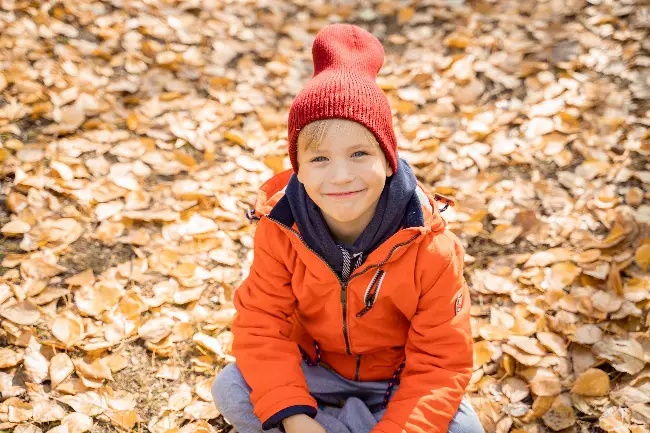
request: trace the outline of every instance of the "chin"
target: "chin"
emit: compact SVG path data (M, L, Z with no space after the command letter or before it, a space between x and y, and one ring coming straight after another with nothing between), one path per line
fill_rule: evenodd
M335 220L340 223L349 223L357 220L364 214L365 210L361 211L357 211L351 212L339 208L332 212L325 211L329 217Z

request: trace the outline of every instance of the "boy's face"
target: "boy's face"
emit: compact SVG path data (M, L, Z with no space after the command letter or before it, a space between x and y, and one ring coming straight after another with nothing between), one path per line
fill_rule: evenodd
M298 145L298 178L305 188L311 199L319 206L328 223L355 225L361 223L367 225L374 215L378 201L384 187L386 178L392 175L392 171L383 152L375 140L371 140L371 133L359 123L341 119L331 119L326 126L322 140L316 148L304 148Z

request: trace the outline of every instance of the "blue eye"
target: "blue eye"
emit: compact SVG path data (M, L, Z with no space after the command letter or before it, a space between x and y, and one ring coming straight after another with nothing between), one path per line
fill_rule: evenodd
M327 158L322 156L318 156L310 160L310 162L322 162L327 160Z
M364 156L368 155L368 153L364 151L357 151L352 154L353 158L355 156Z

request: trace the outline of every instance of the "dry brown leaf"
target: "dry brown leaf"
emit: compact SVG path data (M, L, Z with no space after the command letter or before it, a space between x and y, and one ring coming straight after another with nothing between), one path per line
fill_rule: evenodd
M214 378L208 378L198 382L194 387L194 391L198 397L204 401L208 402L212 402L213 400L212 392L211 392L213 381L214 383Z
M96 316L115 305L124 294L124 289L118 282L100 281L92 286L82 286L80 290L75 293L75 302L80 312L89 315Z
M202 347L209 350L218 356L223 357L224 353L221 342L216 338L210 336L199 332L195 334L192 338L193 341L198 344Z
M179 390L172 395L169 399L168 407L172 410L179 411L183 410L186 407L192 402L192 395L191 390L188 386L184 384Z
M0 316L19 325L26 325L26 326L35 324L40 318L41 314L34 304L28 300L6 307L0 307Z
M71 374L74 372L74 366L69 356L65 353L59 353L51 358L49 366L49 374L52 388L55 389L61 383Z
M635 374L641 371L645 364L643 348L640 343L635 340L616 339L611 337L607 337L595 343L592 347L594 354L599 358L607 360L616 370L630 374Z
M521 373L524 378L528 380L531 391L538 396L555 396L560 394L562 387L560 379L553 371L546 368L532 368L522 371Z
M65 409L58 403L53 401L42 400L34 402L33 407L33 413L32 417L35 422L47 422L60 421L67 413Z
M114 411L110 412L109 418L114 425L122 429L131 430L135 424L137 420L137 416L135 410L127 410L125 411Z
M154 377L175 381L179 380L181 373L181 368L178 366L163 365L158 371Z
M37 345L31 345L26 348L23 360L23 364L28 380L31 382L39 384L44 382L48 377L49 362L40 352Z
M575 333L572 338L572 340L585 345L591 345L601 340L603 335L602 329L596 325L590 324L581 325L576 328Z
M19 401L10 401L9 403L5 402L5 405L8 409L8 414L7 421L15 423L20 423L28 421L32 418L33 408L32 410L33 405L30 403Z
M615 295L608 292L602 291L598 291L594 293L591 299L593 306L600 311L607 313L612 313L618 311L621 307L623 303L623 299Z
M174 320L167 317L152 318L138 328L138 333L139 337L145 340L157 343L170 334L174 326Z
M511 403L516 403L521 401L526 398L529 394L528 386L525 381L518 378L512 377L508 377L503 381L502 386L502 390Z
M536 339L527 337L519 336L511 336L508 341L509 344L516 347L525 352L532 355L538 355L543 356L548 353L545 349Z
M643 272L647 272L650 265L650 243L645 243L637 248L635 254L635 260L636 262Z
M213 403L209 403L205 402L195 401L184 408L183 413L184 418L194 420L202 420L200 419L208 420L216 418L220 415L220 413Z
M71 347L80 340L84 330L82 320L78 317L74 318L68 317L57 317L51 327L52 334L60 341L64 343L67 347Z
M501 225L494 228L493 237L494 242L500 245L507 245L511 244L521 235L523 231L523 227L519 226Z
M550 408L542 417L544 424L554 431L559 431L565 429L574 425L576 420L575 413L572 407L566 407Z
M82 378L101 381L102 380L107 380L112 381L113 379L110 368L108 367L103 359L97 358L89 364L82 359L75 359L73 362L77 374Z
M566 340L560 335L550 332L538 332L537 337L541 343L552 351L557 355L563 357L567 356L568 352L566 348L567 344Z
M646 278L631 278L625 282L623 288L625 300L626 299L631 302L640 302L650 298L650 279Z
M527 366L533 366L539 364L543 357L536 355L532 355L525 353L514 347L507 344L502 345L502 350L506 353L510 355L514 358L520 363Z
M0 369L8 368L13 367L19 364L23 360L23 355L16 352L8 348L0 348Z
M481 367L492 359L495 353L493 347L489 341L483 340L476 343L475 342L473 355L474 359L473 361L474 369Z
M608 374L599 369L591 368L579 374L581 375L576 380L571 390L574 393L586 396L593 397L606 396L610 390L610 380Z
M629 433L630 430L624 421L618 417L612 416L603 416L599 418L599 427L605 431L609 433Z
M580 274L582 272L580 267L577 266L571 262L560 262L551 266L551 273L548 282L551 289L563 289L571 285Z
M94 424L93 419L89 416L82 413L74 412L64 416L61 421L61 425L67 426L68 432L71 433L84 433L87 431L91 430Z
M14 220L4 225L3 225L0 231L3 235L8 237L13 236L20 236L28 232L31 228L30 224L20 220Z
M533 253L523 266L524 268L533 267L545 267L559 262L563 262L571 259L572 255L571 250L564 248L554 248L544 251L540 251Z
M58 398L58 400L72 407L76 412L84 414L90 417L102 414L107 408L105 401L96 391L87 391L89 392L79 393L73 396L65 396Z
M89 268L82 272L73 276L67 278L64 282L69 285L76 286L89 286L95 283L95 279L93 270Z

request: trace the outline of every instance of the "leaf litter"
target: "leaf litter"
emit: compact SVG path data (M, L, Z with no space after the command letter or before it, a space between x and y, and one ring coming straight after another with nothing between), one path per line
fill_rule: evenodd
M291 101L312 73L309 47L319 27L340 20L361 25L382 39L387 58L378 80L393 106L401 152L425 186L456 201L443 215L467 247L466 276L471 285L474 369L468 392L487 432L568 432L648 433L650 421L650 278L650 192L650 37L650 7L643 1L500 2L433 0L400 4L382 1L359 7L346 4L268 2L254 14L255 2L180 1L38 2L3 0L0 18L0 320L0 429L18 432L151 431L227 431L227 425L211 402L210 386L215 375L232 359L232 293L251 267L253 229L244 218L262 181L288 167L286 117Z

